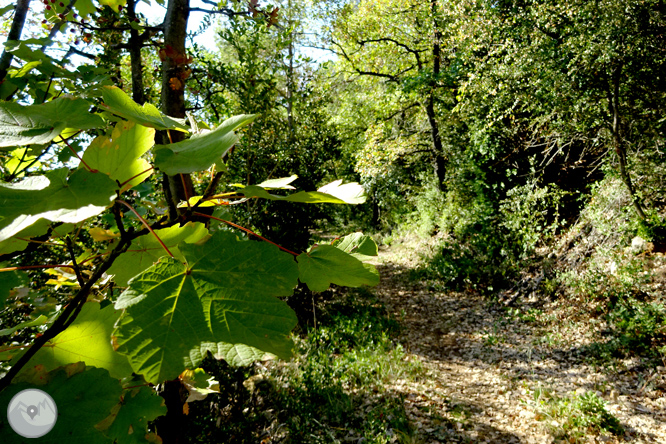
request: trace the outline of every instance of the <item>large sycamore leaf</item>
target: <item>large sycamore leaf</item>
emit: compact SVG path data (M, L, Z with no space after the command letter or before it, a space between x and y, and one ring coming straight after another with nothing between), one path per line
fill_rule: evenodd
M89 112L90 104L85 100L66 96L38 105L23 106L14 102L0 102L0 147L11 147L20 145L39 144L45 144L51 141L67 128L82 130L103 126L104 122L100 117Z
M115 197L116 183L106 175L99 173L92 173L86 170L77 170L71 176L67 177L68 169L64 168L48 172L46 176L33 176L15 184L5 183L0 183L0 206L3 210L0 214L0 242L8 239L41 219L45 219L55 222L77 223L103 212Z
M76 319L67 329L45 344L28 363L28 368L40 365L49 371L58 367L75 362L84 362L87 366L103 368L109 371L111 377L122 378L130 375L132 371L126 358L113 350L111 339L112 332L121 312L116 310L111 304L100 310L100 304L96 302L86 302Z
M127 355L134 371L153 383L175 378L187 368L196 368L208 351L234 365L247 365L253 359L269 353L282 357L290 356L292 344L288 336L297 321L294 313L285 303L275 297L290 295L297 282L298 270L292 256L267 243L240 241L231 232L219 231L203 245L183 244L179 246L186 260L185 264L171 258L165 258L132 280L128 289L119 296L115 306L127 310L113 336L118 352Z
M154 145L155 129L138 125L133 122L124 121L118 123L109 135L96 138L85 151L82 158L89 167L107 174L113 179L124 185L122 189L129 189L139 184L148 178L152 173L151 165L141 157Z
M281 196L268 193L262 186L252 185L242 188L236 192L248 198L256 197L271 200L278 200L302 203L325 203L348 204L357 204L364 203L367 197L362 186L357 183L352 183L342 184L342 180L338 180L318 189L317 191L309 192L302 191L284 196Z
M116 115L120 116L141 125L159 130L175 129L181 131L187 132L188 128L185 124L185 120L170 117L163 114L152 104L146 103L142 106L135 102L123 91L119 88L114 86L105 86L102 90L104 108Z
M168 145L159 145L155 147L155 165L163 172L169 175L184 174L205 170L219 160L240 138L233 131L254 121L255 115L238 115L228 119L214 130L197 134L186 140Z
M46 392L53 398L57 408L58 418L52 430L42 437L34 439L26 439L10 430L6 415L0 416L0 427L3 431L2 436L2 444L26 444L30 443L51 444L91 444L114 443L111 439L94 427L110 414L112 408L118 403L122 390L119 380L111 377L105 369L89 369L81 372L82 366L70 366L48 373L43 371L32 381L13 384L0 393L0 405L8 406L12 397L23 389L37 388Z
M120 444L144 444L150 441L145 439L148 433L148 423L166 414L167 409L164 405L164 400L151 387L143 386L126 391L123 395L122 401L113 408L110 416L95 427Z
M373 286L379 284L379 274L373 265L365 264L358 259L336 247L329 245L321 245L313 248L310 252L299 255L297 259L299 270L299 279L306 284L310 290L320 292L326 290L332 284L350 287L359 287L365 285Z
M152 266L156 262L167 254L156 238L151 233L135 239L129 248L110 268L106 273L114 276L113 279L117 286L126 287L130 279ZM175 226L155 231L156 234L169 249L176 258L182 262L186 261L177 245L181 243L195 243L204 240L209 234L204 224L191 222L181 226Z

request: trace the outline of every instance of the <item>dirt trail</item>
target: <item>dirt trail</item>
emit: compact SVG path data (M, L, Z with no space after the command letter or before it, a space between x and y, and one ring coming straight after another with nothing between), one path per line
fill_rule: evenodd
M556 319L549 325L511 318L477 295L435 291L409 279L410 258L391 250L381 251L377 263L382 279L375 291L403 327L402 343L410 359L421 361L427 375L420 382L396 381L394 389L404 396L408 415L418 430L419 441L430 443L471 442L477 443L557 443L545 426L554 419L541 416L533 406L539 387L562 396L593 391L607 402L607 409L619 419L628 432L621 438L610 435L588 437L588 442L603 442L666 443L666 373L663 368L639 373L628 371L611 374L588 366L580 356L581 338L561 327Z

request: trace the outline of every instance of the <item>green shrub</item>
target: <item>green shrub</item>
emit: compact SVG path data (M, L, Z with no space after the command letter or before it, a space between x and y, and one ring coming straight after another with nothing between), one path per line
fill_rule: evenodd
M596 435L606 432L616 435L624 435L624 430L618 419L607 410L605 401L597 396L594 392L560 397L541 387L537 387L533 392L533 404L537 412L537 419L541 420L555 438L564 439L571 443L579 443L586 442L587 437L592 434Z

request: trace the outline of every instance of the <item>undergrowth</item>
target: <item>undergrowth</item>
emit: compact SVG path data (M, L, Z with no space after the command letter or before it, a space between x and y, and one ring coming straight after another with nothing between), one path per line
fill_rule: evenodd
M371 293L360 289L336 293L332 300L316 305L316 326L309 327L296 341L295 357L288 363L257 364L250 368L236 369L217 364L212 359L207 370L220 381L225 381L222 393L192 404L199 413L191 417L198 418L192 429L198 437L191 442L280 443L330 443L346 441L373 443L403 442L415 436L405 412L402 396L390 388L389 381L421 377L422 371L419 364L407 361L402 347L393 340L399 328L397 322L388 317L384 308Z
M618 436L624 434L624 429L619 420L607 410L605 402L593 392L560 396L541 386L537 386L532 392L531 404L536 413L536 419L542 423L556 439L563 439L572 444L586 442L589 435L596 435L608 433Z

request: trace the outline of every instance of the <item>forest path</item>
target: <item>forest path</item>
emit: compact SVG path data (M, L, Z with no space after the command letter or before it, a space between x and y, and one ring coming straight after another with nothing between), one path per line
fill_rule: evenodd
M663 370L646 374L628 372L611 374L591 367L581 358L580 337L567 338L567 329L556 329L557 318L549 325L529 319L515 319L476 294L437 291L409 278L410 270L414 265L412 253L392 248L381 250L376 263L382 279L374 291L402 326L401 342L410 360L420 361L426 375L416 382L407 380L394 381L393 389L404 397L407 414L417 430L417 442L434 443L470 442L477 443L547 443L558 442L545 427L554 419L545 417L533 407L541 389L561 397L593 391L607 402L607 409L620 420L628 433L621 438L608 434L587 437L585 442L604 442L666 443L666 398L663 391L666 375Z

